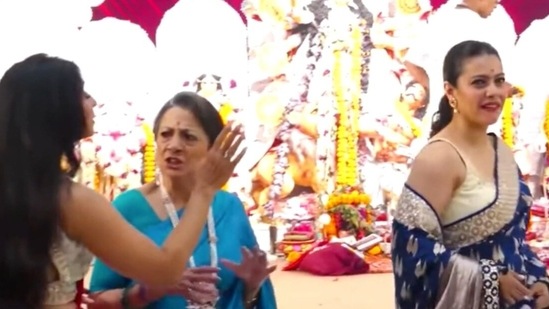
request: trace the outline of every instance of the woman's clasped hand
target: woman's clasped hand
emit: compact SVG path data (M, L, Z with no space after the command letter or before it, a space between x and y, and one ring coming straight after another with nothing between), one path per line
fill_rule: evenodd
M533 284L530 290L533 294L533 298L534 296L536 300L536 309L542 309L549 308L549 288L547 284L540 282L536 282L538 283Z
M500 291L502 298L506 303L511 305L522 300L526 298L532 298L533 293L525 286L523 282L524 280L523 276L516 273L512 271L508 271L506 274L502 274L499 279Z
M146 288L147 298L153 299L157 299L166 295L175 295L183 297L188 300L198 304L205 304L209 302L213 302L220 296L216 286L219 280L218 274L219 269L215 267L205 266L200 266L202 267L189 268L185 271L180 282L176 286L168 288Z
M529 290L524 284L524 276L512 271L509 271L505 274L501 275L499 280L500 288L500 292L503 299L507 304L512 305L525 299L536 299L536 309L543 309L549 307L549 292L547 284L540 282L533 284Z

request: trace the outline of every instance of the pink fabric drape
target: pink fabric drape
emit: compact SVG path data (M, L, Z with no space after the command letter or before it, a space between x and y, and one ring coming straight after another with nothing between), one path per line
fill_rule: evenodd
M165 12L174 6L179 0L105 0L101 5L93 9L93 16L92 20L100 20L107 17L113 17L123 20L127 20L139 25L146 31L153 42L155 41L156 30ZM239 13L245 22L244 16L240 11L242 0L227 0L225 1ZM199 0L181 0L184 1L201 1Z

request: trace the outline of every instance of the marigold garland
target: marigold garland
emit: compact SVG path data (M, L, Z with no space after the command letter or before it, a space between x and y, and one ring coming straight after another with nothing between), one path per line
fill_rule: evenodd
M502 117L502 139L510 148L514 148L515 136L514 131L513 108L513 98L507 98L504 102L503 106Z
M145 135L145 145L143 151L143 182L146 183L155 182L156 173L155 150L155 140L153 131L148 124L143 124L142 127L144 131Z
M515 144L515 121L513 113L514 107L514 98L518 98L523 97L525 92L523 88L518 86L513 86L514 93L509 96L504 102L502 113L502 127L501 132L503 141L511 148L514 148Z
M100 192L101 184L102 172L100 168L99 168L97 164L95 164L95 170L93 182L93 187L96 192Z
M368 206L371 198L359 188L358 161L358 145L362 64L362 33L360 28L354 26L351 31L350 43L350 54L351 58L350 69L350 78L345 76L342 66L345 62L343 58L349 52L342 48L335 49L333 54L334 64L332 71L333 91L338 115L336 135L336 191L330 195L324 209L332 218L332 224L325 227L324 234L328 237L332 236L340 228L334 229L334 225L341 221L335 217L341 217L348 224L352 225L351 229L360 237L365 236L368 231L368 225L372 223L372 216L366 211L358 211L359 206ZM350 82L345 83L344 78ZM365 218L360 218L363 214Z
M546 139L547 140L549 140L549 99L548 99L545 104L545 115L544 119L543 128Z
M360 98L361 54L361 43L362 35L359 28L354 27L351 34L353 44L351 50L352 63L350 80L352 83L347 92L343 86L343 82L342 57L345 52L339 49L334 51L333 83L337 112L339 116L337 123L336 146L336 157L337 167L336 184L338 188L347 187L353 187L357 185L358 179L357 161L358 153L358 123ZM351 95L350 101L346 96Z

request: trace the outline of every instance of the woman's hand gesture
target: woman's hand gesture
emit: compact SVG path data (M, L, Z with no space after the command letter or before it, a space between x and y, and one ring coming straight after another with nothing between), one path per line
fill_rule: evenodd
M197 184L203 188L207 188L213 190L219 190L230 179L236 166L245 154L245 150L238 151L241 144L244 140L244 135L241 125L233 127L229 122L224 128L216 139L206 155L202 160L196 170L196 176Z
M263 283L276 268L276 265L269 266L266 254L258 248L251 250L244 247L241 249L242 253L242 260L240 264L227 260L221 260L221 263L230 270L245 283L247 287L253 289L260 288Z

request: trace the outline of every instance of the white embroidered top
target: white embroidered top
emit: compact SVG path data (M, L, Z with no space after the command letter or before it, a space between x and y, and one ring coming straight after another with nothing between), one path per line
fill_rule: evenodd
M48 286L48 291L45 303L46 306L51 306L68 304L74 301L77 293L76 283L84 278L90 267L93 256L83 245L71 240L66 234L62 233L60 239L53 247L51 253L53 265L58 274L58 280L51 282Z

